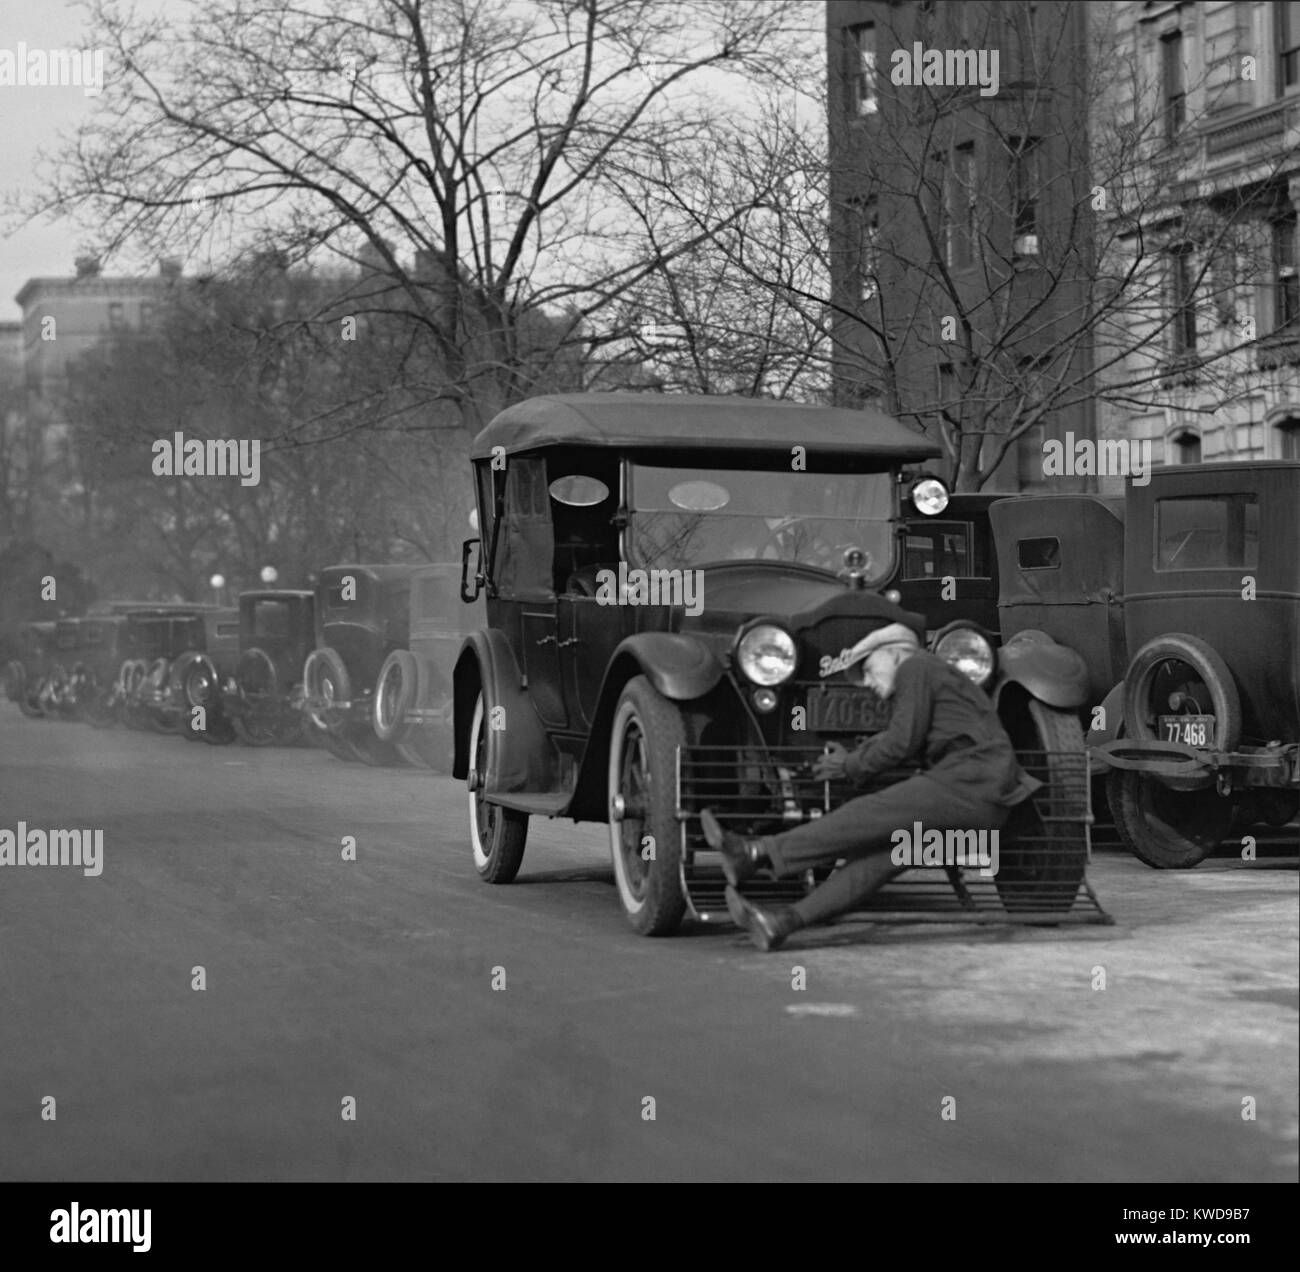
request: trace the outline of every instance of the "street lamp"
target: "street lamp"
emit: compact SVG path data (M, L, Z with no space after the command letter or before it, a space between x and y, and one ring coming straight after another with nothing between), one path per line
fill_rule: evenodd
M219 605L222 599L222 589L224 589L226 582L225 577L219 573L214 573L209 580L210 585L214 591L215 595L215 602Z
M261 581L268 586L274 585L278 578L278 570L273 566L268 565L262 568L260 575Z

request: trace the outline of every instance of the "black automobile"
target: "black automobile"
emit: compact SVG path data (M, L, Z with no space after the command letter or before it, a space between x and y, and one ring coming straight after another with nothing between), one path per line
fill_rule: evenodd
M315 593L304 590L277 589L242 592L239 597L238 662L222 696L223 710L241 741L250 746L290 745L302 739L304 727L302 675L304 664L315 644Z
M1123 624L1128 664L1103 702L1105 727L1093 735L1095 758L1108 766L1108 801L1119 833L1133 853L1153 867L1189 868L1203 860L1229 834L1258 823L1284 827L1300 810L1300 461L1203 463L1153 471L1148 484L1127 486Z
M236 732L224 709L223 689L232 684L239 655L240 626L238 608L223 607L203 610L196 633L201 634L201 641L182 651L169 666L166 692L157 709L169 726L188 741L204 741L217 746L234 742Z
M113 706L115 715L130 726L171 734L179 731L182 715L180 704L174 700L171 674L173 662L187 651L204 648L206 637L203 614L213 607L183 604L155 604L127 610L121 638L125 654L115 686Z
M926 516L914 510L903 520L897 572L885 589L899 592L901 605L924 615L929 632L941 631L949 625L974 625L995 645L999 639L999 571L990 516L991 506L1007 497L993 492L950 493L943 510Z
M56 620L42 620L23 623L17 629L15 640L18 656L6 665L5 674L6 696L17 704L24 715L30 718L40 718L56 711L56 702L64 676L60 673L55 651Z
M608 822L617 894L632 927L647 936L673 932L684 916L726 920L720 862L703 841L697 814L706 806L742 833L765 833L814 819L850 793L811 777L811 764L829 740L851 743L884 727L889 713L847 656L857 641L897 617L899 554L907 518L943 513L949 496L935 478L904 484L900 467L935 459L937 446L885 414L745 399L612 393L534 398L503 411L473 442L472 457L482 536L464 544L462 589L467 602L486 595L487 625L466 640L455 667L455 776L467 780L471 850L477 871L489 883L509 882L520 867L532 815ZM1042 633L1024 633L996 651L974 622L948 628L930 647L988 689L1026 767L1046 783L1002 833L1002 862L990 894L1000 916L1056 917L1097 904L1084 879L1088 813L1086 756L1077 711L1088 691L1083 660ZM979 908L974 882L959 871L948 879L967 914ZM809 880L765 884L769 898L801 895ZM923 614L900 611L919 634L929 627Z
M464 638L485 621L482 602L467 606L460 597L460 567L454 562L415 567L410 578L409 649L393 649L381 667L373 703L373 726L377 738L391 743L408 763L450 773L453 755L453 700L452 683L454 668Z
M320 740L336 757L380 765L396 764L400 758L393 741L380 739L374 731L374 696L385 661L396 650L409 649L411 576L415 566L394 564L329 566L321 571L316 591L316 647L307 657L303 666L304 712Z

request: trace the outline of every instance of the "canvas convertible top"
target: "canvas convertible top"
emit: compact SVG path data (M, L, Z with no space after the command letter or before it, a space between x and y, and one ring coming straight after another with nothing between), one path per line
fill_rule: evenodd
M938 458L941 447L899 421L872 408L850 409L817 407L782 401L717 396L611 392L544 396L527 400L504 410L473 440L472 459L486 459L500 446L507 454L567 445L636 449L753 451L757 448L785 449L800 444L811 454L854 456L902 462Z

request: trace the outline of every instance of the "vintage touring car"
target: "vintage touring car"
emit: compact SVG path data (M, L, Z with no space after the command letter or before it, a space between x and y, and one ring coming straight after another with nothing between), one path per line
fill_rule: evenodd
M845 664L844 653L869 632L901 617L921 633L930 625L922 615L900 609L894 580L907 519L944 512L949 496L934 478L904 487L901 468L938 457L931 441L879 412L838 410L747 399L612 393L537 398L506 409L474 440L472 454L481 536L464 544L462 590L467 602L485 592L487 624L467 639L455 667L455 776L467 780L472 856L484 881L508 883L520 868L531 815L608 822L617 895L633 928L647 936L673 932L685 915L726 921L720 860L704 843L697 815L706 806L735 828L754 834L811 820L846 797L845 789L812 779L809 765L828 741L852 742L883 727L888 709ZM991 889L956 870L940 881L961 917L1104 917L1084 878L1088 846L1087 761L1077 711L1087 696L1087 673L1080 658L1041 632L1025 632L996 651L974 622L946 626L930 647L988 689L1025 765L1046 783L1003 832L1002 861ZM759 897L799 896L808 880L758 883Z
M1120 837L1141 860L1161 868L1188 868L1203 860L1227 835L1259 822L1282 827L1300 810L1300 461L1210 463L1155 470L1148 484L1127 489L1123 622L1128 663L1104 703L1107 735L1097 737L1093 753L1109 767L1108 800Z

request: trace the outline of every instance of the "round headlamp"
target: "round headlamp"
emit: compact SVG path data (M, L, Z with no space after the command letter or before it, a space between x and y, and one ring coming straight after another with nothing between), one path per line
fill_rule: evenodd
M795 642L789 633L774 624L758 624L747 631L737 645L736 658L741 671L752 682L761 686L775 686L789 680L795 672L797 657Z
M944 511L949 504L949 493L945 484L937 478L927 477L919 480L911 487L910 494L911 501L918 512L926 516L934 516Z
M992 678L996 664L994 652L988 640L976 629L966 626L952 628L940 637L934 647L934 653L956 668L982 688Z

